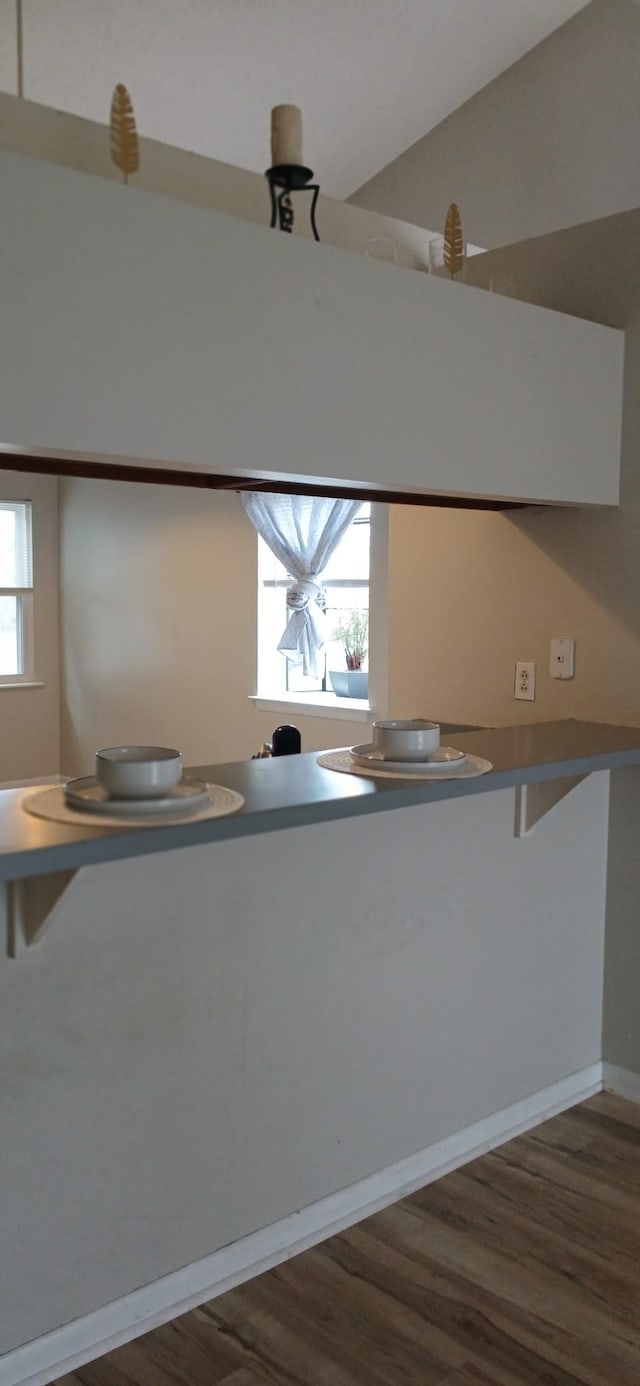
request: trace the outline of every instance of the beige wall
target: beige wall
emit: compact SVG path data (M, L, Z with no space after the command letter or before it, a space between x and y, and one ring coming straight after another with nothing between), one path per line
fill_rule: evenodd
M28 687L0 687L0 782L55 773L59 768L58 567L58 524L57 505L58 487L56 479L2 471L0 475L0 500L32 500L34 575L34 633L35 679L40 686Z
M631 0L595 0L354 194L352 200L368 208L423 225L441 227L450 201L459 203L467 239L490 248L636 206L640 200L638 153L640 130L640 7Z
M188 765L246 758L286 719L300 726L306 750L367 739L367 724L258 710L247 696L256 690L256 536L235 495L176 488L64 479L61 483L61 554L63 613L62 767L66 773L90 773L98 745L136 741L179 744ZM531 510L511 519L501 514L394 506L389 511L387 611L377 597L373 627L380 651L378 664L379 712L397 716L428 715L444 721L501 724L577 715L640 722L640 642L632 642L628 657L638 661L638 678L618 690L612 689L611 663L619 654L620 634L605 605L590 600L581 575L564 567L557 551L580 553L586 527L595 538L619 517ZM555 634L572 634L578 643L577 678L560 684L547 674L549 638ZM535 703L513 701L514 661L535 659L538 677ZM384 589L385 552L378 553L377 591Z
M208 493L189 489L65 479L61 483L61 574L63 605L62 636L62 765L65 773L90 773L95 751L101 745L141 742L178 745L188 765L248 758L284 719L300 725L305 750L363 740L366 724L257 711L248 695L256 692L257 538L236 494Z
M428 714L456 721L470 721L492 725L573 716L584 673L585 651L580 640L579 681L558 684L546 675L549 637L554 634L575 634L580 595L552 561L547 560L521 526L535 529L535 516L517 524L500 514L394 507L391 513L391 544L395 560L390 566L390 607L396 617L390 626L390 714L398 716ZM515 659L536 660L538 677L535 703L516 702L513 697Z
M394 507L391 513L390 607L395 616L390 628L390 715L417 715L426 712L455 721L507 724L572 717L640 725L640 582L634 558L640 551L640 525L628 515L531 509L511 519L504 515ZM564 634L576 639L576 677L570 681L553 680L548 671L550 638ZM513 700L514 664L519 659L536 661L536 697L534 703Z
M640 724L640 578L636 578L636 522L632 513L535 509L507 514L395 506L390 508L388 562L388 665L388 715L430 715L442 720L499 724L575 716ZM64 479L61 483L63 633L62 765L66 773L89 772L97 745L138 740L180 745L188 764L248 757L285 714L258 711L247 697L256 689L256 539L235 494L213 494L176 488ZM367 734L366 724L302 717L293 711L289 718L301 727L305 750L362 740ZM577 640L576 678L568 683L552 680L548 672L549 639L566 633ZM537 667L536 701L523 704L512 697L515 659L534 659ZM640 352L627 351L627 435L632 426Z

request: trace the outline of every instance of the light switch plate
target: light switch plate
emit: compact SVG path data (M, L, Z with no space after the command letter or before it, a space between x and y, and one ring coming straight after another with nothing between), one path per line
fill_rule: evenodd
M575 673L575 640L565 637L551 638L550 647L549 670L551 678L564 680L573 678Z

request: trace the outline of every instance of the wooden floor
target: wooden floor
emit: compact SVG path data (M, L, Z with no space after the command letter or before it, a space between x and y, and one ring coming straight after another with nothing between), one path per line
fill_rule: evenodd
M312 1250L58 1381L57 1386L268 1386L511 1386L640 1386L640 1106L601 1094Z

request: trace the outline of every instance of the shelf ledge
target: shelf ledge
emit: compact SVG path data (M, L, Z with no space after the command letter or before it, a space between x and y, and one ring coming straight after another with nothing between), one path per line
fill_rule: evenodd
M541 782L526 783L517 786L515 796L515 821L514 834L516 838L522 838L530 835L539 821L588 776L578 775Z
M25 957L40 943L67 899L75 881L87 869L81 867L7 882L8 911L8 956L14 960Z

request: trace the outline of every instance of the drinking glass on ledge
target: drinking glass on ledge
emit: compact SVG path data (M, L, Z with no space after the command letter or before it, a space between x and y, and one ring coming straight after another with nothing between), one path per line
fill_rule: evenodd
M444 262L444 235L438 235L430 239L428 247L429 265L429 272L432 274L446 274Z
M444 235L438 235L431 238L428 243L429 265L429 273L446 278L452 278L460 282L464 282L467 253L463 246L463 266L459 272L451 276L446 266L444 258L445 240Z

